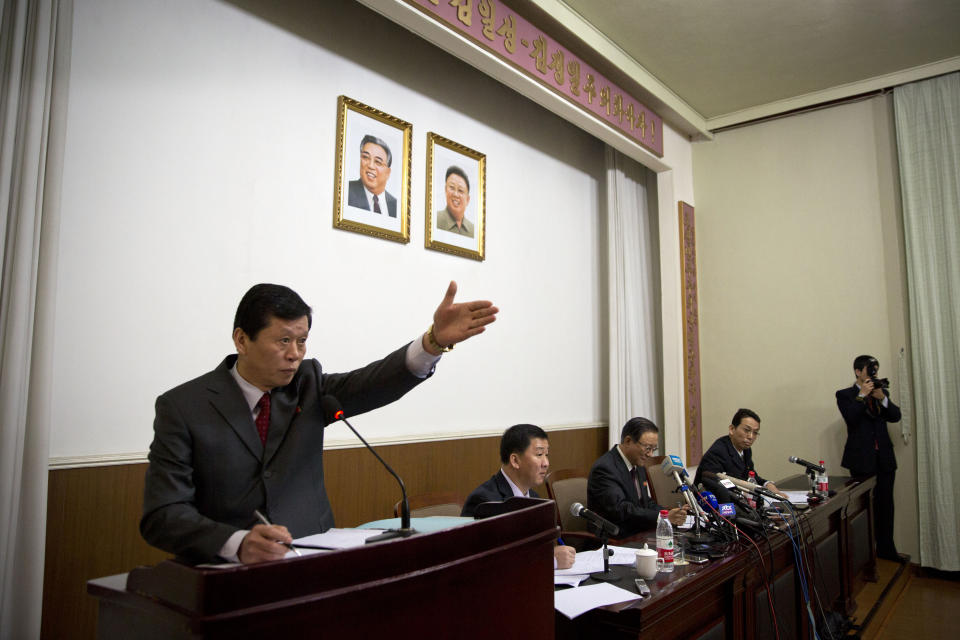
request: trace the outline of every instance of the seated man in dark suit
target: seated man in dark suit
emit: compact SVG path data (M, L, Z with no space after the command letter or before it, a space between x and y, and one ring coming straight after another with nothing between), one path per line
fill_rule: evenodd
M619 537L625 537L655 528L660 511L666 508L655 503L649 493L644 465L656 454L658 447L658 428L649 419L637 417L630 419L621 430L621 442L598 459L591 468L588 479L588 507L620 527ZM672 524L679 525L685 522L688 506L670 509L668 517Z
M480 504L486 502L500 502L512 497L540 497L532 488L543 483L549 466L549 443L547 434L539 427L529 424L519 424L508 428L502 436L500 446L501 469L488 480L482 484L469 495L462 510L461 517L472 517ZM573 565L575 550L570 546L557 545L554 550L556 568L565 569Z
M750 409L741 408L736 412L728 429L729 433L715 441L704 455L698 467L693 485L698 485L702 480L703 472L724 473L730 476L746 481L752 470L758 484L786 498L786 494L782 493L773 482L763 479L756 471L753 464L751 447L759 435L760 417Z
M312 323L312 310L291 288L265 283L252 287L239 302L234 321L233 338L237 353L226 357L216 369L165 393L157 399L154 438L150 448L140 532L148 543L192 562L236 561L252 563L283 558L291 539L325 531L334 525L332 510L325 489L323 469L323 436L328 419L320 403L323 395L335 395L349 417L395 401L432 374L441 353L454 344L479 333L494 319L498 309L486 301L453 304L457 284L451 282L427 332L384 358L348 373L326 374L316 359L305 359L307 337ZM257 510L276 524L258 524Z

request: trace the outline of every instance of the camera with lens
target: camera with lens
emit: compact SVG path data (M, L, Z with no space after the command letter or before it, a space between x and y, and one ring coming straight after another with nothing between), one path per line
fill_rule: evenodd
M879 367L879 362L875 359L873 359L866 367L868 375L875 389L889 389L890 383L888 378L876 378Z

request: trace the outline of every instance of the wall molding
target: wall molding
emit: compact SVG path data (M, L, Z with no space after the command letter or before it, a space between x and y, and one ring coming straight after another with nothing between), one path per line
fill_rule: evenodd
M54 470L78 468L147 463L148 451L113 454L98 454L82 456L49 457L48 470ZM421 434L399 438L366 438L373 446L388 446L418 444L426 442L432 442L502 436L503 430L486 430L480 431ZM547 433L583 429L607 428L608 424L602 421L561 424L542 427ZM354 437L349 439L327 439L323 450L331 450L361 448L363 445Z

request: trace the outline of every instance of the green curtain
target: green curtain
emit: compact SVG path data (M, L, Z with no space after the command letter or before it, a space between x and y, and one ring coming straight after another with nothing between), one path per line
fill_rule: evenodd
M947 571L960 571L960 546L957 535L960 527L960 341L960 72L898 87L893 91L903 207L915 399L915 428L917 441L920 559L921 565Z

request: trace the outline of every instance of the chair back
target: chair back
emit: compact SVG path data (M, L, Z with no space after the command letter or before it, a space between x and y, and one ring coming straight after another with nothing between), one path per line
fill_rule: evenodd
M647 485L652 499L661 506L671 509L681 503L683 499L679 492L674 491L678 488L674 479L665 475L662 471L661 465L666 456L656 456L643 465L647 476Z
M587 500L587 476L585 472L579 469L559 469L549 473L545 480L548 496L556 502L558 521L562 531L587 532L586 520L575 516L570 513L570 506L578 502L586 506Z
M412 496L408 496L411 517L450 516L456 517L460 516L465 498L460 494L450 491L438 491L425 493ZM402 501L398 501L394 507L394 517L400 517L400 513Z

